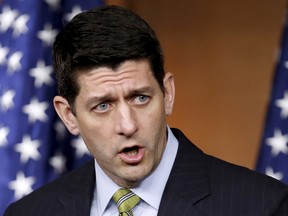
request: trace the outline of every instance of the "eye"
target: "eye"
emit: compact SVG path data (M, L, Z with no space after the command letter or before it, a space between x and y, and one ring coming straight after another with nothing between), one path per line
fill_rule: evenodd
M103 113L109 111L107 110L111 109L111 104L107 103L102 103L100 104L99 104L96 106L94 110L99 113Z
M134 102L137 104L146 104L149 100L150 98L148 96L144 95L139 95L134 98Z

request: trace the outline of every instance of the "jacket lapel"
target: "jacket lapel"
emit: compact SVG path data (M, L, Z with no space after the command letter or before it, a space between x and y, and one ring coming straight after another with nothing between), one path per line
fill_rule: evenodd
M195 208L196 203L210 194L210 190L205 165L205 160L203 152L194 145L186 138L182 132L176 129L172 129L173 133L179 142L179 146L176 158L169 178L164 191L160 205L158 216L167 215L171 216L176 215L205 215Z
M63 213L58 215L69 215L73 216L84 215L90 215L91 203L92 203L93 195L95 184L94 160L92 160L79 171L73 172L67 177L67 181L64 182L63 187L63 193L59 194L59 201L63 207L62 210Z

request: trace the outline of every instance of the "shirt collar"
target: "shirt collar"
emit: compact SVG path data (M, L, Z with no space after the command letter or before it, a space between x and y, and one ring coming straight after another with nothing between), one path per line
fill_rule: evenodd
M178 141L173 134L170 128L167 126L168 135L167 144L165 149L161 160L155 171L150 175L141 181L140 185L132 189L131 190L147 203L154 208L158 210L161 200L162 195L171 171L176 155L178 147ZM102 215L109 203L113 194L117 191L120 187L116 184L106 175L98 164L96 160L95 161L96 185L94 195L94 200L97 196L97 205L100 215Z
M112 181L104 172L98 164L96 160L95 161L94 159L95 163L96 183L94 195L94 199L96 199L97 206L97 210L100 214L98 215L103 215L104 212L113 195L119 188L119 186Z

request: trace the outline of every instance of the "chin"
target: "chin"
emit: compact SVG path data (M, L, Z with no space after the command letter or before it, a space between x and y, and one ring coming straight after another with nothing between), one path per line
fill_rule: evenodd
M148 176L149 176L152 171L152 169L147 169L149 168L144 169L136 166L134 167L132 168L134 169L128 169L130 170L125 173L125 175L126 177L124 178L131 182L139 182Z

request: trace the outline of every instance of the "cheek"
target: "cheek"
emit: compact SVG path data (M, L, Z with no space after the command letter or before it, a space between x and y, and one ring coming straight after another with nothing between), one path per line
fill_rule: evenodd
M99 119L95 118L95 116L87 114L83 114L83 115L77 117L78 119L78 128L83 139L90 143L96 140L94 139L96 138L102 141L103 141L104 137L108 135L106 135L107 129L107 121L101 121L101 119Z
M159 126L161 123L166 121L165 107L164 103L163 98L154 98L154 99L151 103L147 109L143 110L143 114L142 112L138 114L140 115L137 117L143 121L141 122L144 122L146 126L151 128Z
M107 143L101 142L101 141L97 139L97 142L96 142L92 140L86 141L87 143L87 147L92 155L97 161L101 166L106 166L112 163L112 162L116 157L116 150L110 145L106 142Z
M109 137L112 138L105 132L108 130L102 130L103 127L99 127L99 125L94 123L95 124L89 123L83 124L83 121L81 125L80 123L80 134L82 137L87 147L91 153L94 157L98 154L101 156L99 153L100 151L102 155L107 153L105 152L109 152L109 147L110 149L109 142Z
M166 117L164 111L159 113L159 110L157 115L152 115L144 119L146 119L145 128L146 134L146 139L149 139L148 144L153 152L155 159L158 160L160 156L161 157L165 147L166 141Z

